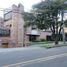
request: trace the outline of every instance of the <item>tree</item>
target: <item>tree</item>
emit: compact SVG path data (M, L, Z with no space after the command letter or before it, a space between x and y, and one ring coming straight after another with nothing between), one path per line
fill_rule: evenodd
M35 16L33 14L33 13L24 12L24 19L25 23L24 27L27 27L31 25L32 27L35 23L34 24Z
M63 25L62 21L57 20L59 19L59 16L58 16L62 11L63 10L67 9L67 4L65 4L66 0L58 0L60 1L56 0L45 0L47 1L40 2L40 3L33 6L33 8L36 14L36 24L39 29L45 29L50 28L52 32L52 38L55 42L56 46L58 44L59 38L59 34L61 33L62 25Z
M63 10L67 9L67 4L65 4L66 0L58 0L60 1L56 0L46 0L44 1L43 1L35 5L33 5L33 12L31 13L26 14L25 18L27 19L25 20L29 22L25 23L29 26L30 25L36 25L37 27L38 28L43 30L43 29L47 30L46 29L50 28L52 32L52 38L55 42L56 46L58 44L59 38L59 34L61 34L62 26L63 25L62 21L57 20L59 19L59 16L57 15L60 15L62 10Z

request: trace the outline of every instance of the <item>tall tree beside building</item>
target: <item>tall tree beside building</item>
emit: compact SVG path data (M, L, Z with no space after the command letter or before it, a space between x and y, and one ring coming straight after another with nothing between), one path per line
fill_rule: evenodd
M32 15L36 18L32 19L32 21L31 20L29 24L32 24L33 25L33 23L40 29L47 29L47 28L50 28L52 32L52 38L55 41L55 43L57 45L59 40L59 34L60 34L62 27L63 23L62 23L63 22L58 20L59 19L59 16L58 15L61 14L62 10L64 10L67 9L67 4L65 4L66 0L46 0L34 5L33 5L33 14ZM30 16L31 18L28 19L27 17L27 20L29 20L29 19L34 18L32 16ZM32 22L33 21L33 22ZM32 23L31 22L32 22Z

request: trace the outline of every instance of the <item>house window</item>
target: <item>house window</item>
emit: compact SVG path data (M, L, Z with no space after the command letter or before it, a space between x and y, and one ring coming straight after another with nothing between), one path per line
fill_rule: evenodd
M0 29L0 37L5 37L10 36L10 30L2 29Z

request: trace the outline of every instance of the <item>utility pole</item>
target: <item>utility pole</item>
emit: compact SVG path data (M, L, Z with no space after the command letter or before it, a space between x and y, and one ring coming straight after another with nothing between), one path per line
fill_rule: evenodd
M62 26L62 30L63 42L65 45L65 37L64 26L64 18L63 20L64 16L64 10L62 10L62 12L61 17L62 17L61 21L63 25Z

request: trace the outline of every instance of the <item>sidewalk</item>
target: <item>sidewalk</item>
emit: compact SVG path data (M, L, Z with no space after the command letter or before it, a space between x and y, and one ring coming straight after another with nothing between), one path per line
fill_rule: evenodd
M28 47L24 47L18 48L0 48L0 53L5 52L11 52L16 51L27 50L38 49L40 49L40 47L32 46Z

